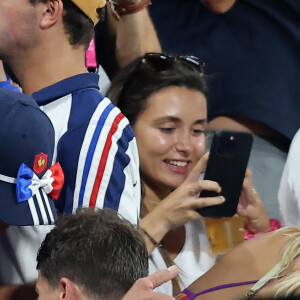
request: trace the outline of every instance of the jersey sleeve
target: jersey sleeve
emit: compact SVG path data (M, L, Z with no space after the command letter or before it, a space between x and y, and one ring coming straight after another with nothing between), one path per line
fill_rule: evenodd
M72 131L68 131L61 139L58 146L57 159L60 163L65 173L65 185L62 192L62 195L57 206L60 211L66 214L73 213L80 206L86 207L99 208L108 207L118 211L120 215L136 225L139 216L140 206L140 189L139 162L136 142L134 134L127 120L117 107L112 105L110 102L102 101L87 126L83 126Z

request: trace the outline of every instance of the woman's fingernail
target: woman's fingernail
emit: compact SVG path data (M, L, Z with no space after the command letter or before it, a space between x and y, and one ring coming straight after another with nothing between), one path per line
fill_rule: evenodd
M176 270L178 268L174 265L171 266L166 269L171 272L172 271Z

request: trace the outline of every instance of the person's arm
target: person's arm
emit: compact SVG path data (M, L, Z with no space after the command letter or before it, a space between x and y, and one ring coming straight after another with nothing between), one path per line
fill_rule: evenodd
M37 295L35 291L35 286L33 285L7 285L3 286L0 286L0 300L25 300L23 299L30 300L35 300L37 299Z
M120 215L135 225L139 219L140 201L141 196L140 191L139 160L135 137L127 119L121 113L119 109L113 106L106 97L97 107L87 125L85 119L90 118L89 114L81 115L81 120L76 121L84 125L77 127L70 127L68 131L63 134L58 143L57 148L57 160L60 164L65 174L65 182L59 200L56 204L60 213L70 214L79 207L95 207L100 209L104 207L108 207L118 211ZM85 104L82 102L76 109L80 111ZM58 125L52 117L55 130ZM90 107L94 104L91 100ZM62 111L61 116L66 112ZM60 117L56 115L57 119Z
M170 268L163 270L157 272L144 278L138 279L131 288L125 295L121 300L170 300L175 298L168 295L161 293L157 293L152 290L155 288L172 279L176 276L178 272L178 268L175 266L171 266Z
M218 13L225 13L235 4L236 0L201 0L201 1L207 8L213 12Z
M119 141L115 140L115 143L119 145L118 153L116 153L114 165L113 174L111 174L110 183L106 192L107 198L113 199L118 197L115 196L116 188L122 185L122 180L124 180L124 184L122 192L120 192L120 198L118 206L118 213L132 223L137 224L140 216L141 194L141 189L139 167L139 160L137 144L132 129L127 125L123 132L122 137ZM127 120L123 123L129 124ZM118 138L118 134L116 134L116 139ZM121 127L120 131L122 131Z
M113 8L118 12L121 7L134 7L140 3L146 3L144 6L139 7L138 11L128 14L128 12L118 14L118 16L112 13L111 2L108 2L107 9L107 20L104 22L99 22L95 28L96 34L95 34L97 62L100 64L111 79L121 67L125 66L135 59L143 55L147 52L161 52L161 47L155 30L148 12L147 3L145 0L113 0Z
M133 13L129 13L124 15L119 14L119 18L113 15L112 8L108 3L108 16L109 32L116 37L115 52L117 62L120 67L123 67L138 57L142 56L147 52L161 52L161 47L154 27L149 15L147 5L141 9ZM113 2L117 5L131 7L128 5L137 5L143 1L137 0L114 0Z

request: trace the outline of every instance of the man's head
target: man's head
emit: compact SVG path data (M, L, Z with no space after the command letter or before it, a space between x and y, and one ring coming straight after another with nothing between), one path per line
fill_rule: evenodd
M107 1L105 0L91 0L87 1L83 0L69 0L72 2L88 17L93 21L94 25L96 25L100 18L100 14L101 9L105 7ZM29 0L31 4L35 4L38 2L42 2L46 4L47 0Z
M133 226L127 221L120 219L115 211L109 210L103 210L93 211L85 208L74 215L63 218L57 222L56 226L46 237L40 248L37 258L37 268L39 272L39 278L37 284L37 291L41 299L88 299L92 300L109 299L120 299L129 289L138 278L146 276L148 272L148 256L143 238ZM67 298L70 294L75 298Z
M97 11L106 4L105 0L4 0L0 0L0 56L6 63L10 63L14 59L16 54L23 55L41 46L45 46L45 40L49 43L55 44L57 51L61 45L61 40L58 40L57 36L61 35L68 40L71 45L75 47L83 46L86 50L94 34L94 25L97 21ZM55 55L64 55L58 51Z
M96 18L91 19L87 14L91 15L90 14L91 8L85 12L79 8L78 4L84 3L83 0L60 0L63 5L63 14L62 14L65 33L69 34L69 40L70 44L76 46L83 45L87 48L90 42L94 35L94 22L96 22ZM43 3L45 4L53 2L55 3L55 1L47 0L28 0L34 7L39 3ZM94 14L97 14L97 5L98 0L94 0ZM80 7L84 8L84 4ZM89 0L84 2L89 3ZM85 5L88 6L88 4Z
M107 0L0 0L0 58L12 71L26 94L30 95L38 90L69 77L86 72L85 61L85 53L94 34L94 24L97 20L97 11L101 10Z

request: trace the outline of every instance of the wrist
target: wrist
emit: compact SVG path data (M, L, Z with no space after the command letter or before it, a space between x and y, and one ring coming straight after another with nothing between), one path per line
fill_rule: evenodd
M245 228L244 231L244 239L245 241L253 238L259 234L265 233L269 232L274 231L281 228L281 224L280 223L277 219L270 219L269 221L270 225L269 228L262 232L254 233L249 230Z
M168 227L164 221L166 221L162 218L160 218L154 213L156 212L152 211L142 218L139 223L139 227L141 227L146 230L157 243L160 243L163 238L168 232L169 231Z
M265 219L261 220L261 218L256 218L247 220L247 222L245 222L245 229L252 233L260 233L267 232L271 227L269 218L268 217Z
M139 226L138 228L142 233L145 237L146 236L155 248L159 248L162 247L161 243L156 241L143 227Z
M116 0L109 0L109 3L111 8L112 14L115 19L119 21L121 16L128 15L135 13L142 10L152 3L151 2L150 0L122 0L124 1Z

